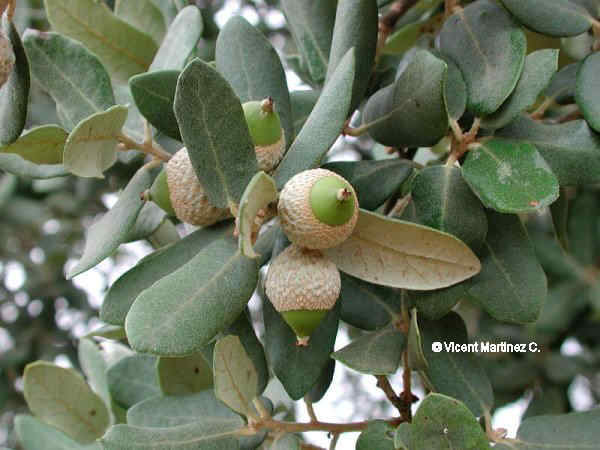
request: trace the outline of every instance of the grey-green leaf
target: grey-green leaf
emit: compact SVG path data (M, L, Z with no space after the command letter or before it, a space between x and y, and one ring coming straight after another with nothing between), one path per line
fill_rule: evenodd
M275 109L280 118L286 142L286 148L290 145L295 135L293 125L290 100L286 77L282 64L277 53L271 44L259 30L251 25L242 16L233 16L222 29L217 39L216 48L216 65L217 69L229 83L242 102L257 101L272 97Z
M464 178L486 207L491 208L499 212L514 213L535 211L549 205L558 198L559 190L559 182L546 161L532 144L516 140L492 139L482 143L471 149L462 168L462 173Z
M522 30L502 7L492 0L480 0L469 5L447 19L439 36L439 43L441 52L456 63L463 75L468 90L467 109L477 115L488 115L497 110L514 89L522 70L526 49L526 39Z
M359 338L354 340L347 346L333 353L331 357L341 362L347 366L359 372L368 374L379 375L386 375L395 373L399 365L401 357L405 344L405 335L391 325L377 331L363 335Z
M386 422L382 420L378 420L370 423L366 429L361 432L356 444L356 450L395 450L394 439L394 428Z
M195 393L210 388L213 384L213 380L212 369L201 354L197 353L186 357L178 358L166 358L162 357L158 359L157 366L158 381L162 392L166 395L185 395Z
M586 58L581 65L577 75L577 80L575 96L577 102L587 122L595 131L600 133L600 63L600 53L596 52Z
M446 81L444 85L444 92L448 114L451 119L456 120L460 119L463 115L466 109L467 101L467 88L462 73L456 64L451 59L446 59L447 69L448 67Z
M282 0L281 4L286 15L291 32L304 61L307 65L311 78L318 83L325 81L335 20L337 0Z
M119 142L116 138L121 132L127 118L128 110L126 106L116 105L105 111L96 113L79 122L67 138L63 153L63 163L70 172L81 177L91 177L104 178L103 172L114 164L117 159L117 147Z
M420 223L454 235L476 251L484 241L488 226L484 208L462 177L460 169L444 165L438 165L424 168L414 179L412 183L412 200ZM463 211L459 216L456 211Z
M174 109L183 140L188 150L189 156L196 173L211 203L221 208L238 205L245 188L254 174L258 171L254 148L240 102L229 84L214 68L198 59L189 63L179 77L175 97Z
M17 154L26 160L39 165L53 165L62 163L63 155L63 150L67 137L67 132L60 127L55 125L43 125L29 130L24 133L13 143L5 146L0 147L0 153L8 153Z
M115 402L126 409L142 401L157 395L161 393L158 383L156 367L156 358L149 355L136 354L122 358L107 369L107 378L111 395Z
M144 290L148 288L155 282L179 268L190 260L203 248L216 239L220 238L229 233L233 233L231 222L224 222L213 227L208 227L195 231L176 243L166 248L157 251L140 260L137 265L124 274L111 285L104 299L100 312L100 318L107 323L118 325L124 325L126 315L136 297Z
M157 48L152 38L148 35L137 30L127 23L116 17L104 3L91 0L44 0L48 19L55 30L81 42L92 52L97 55L110 72L111 76L124 83L133 75L146 71L149 67Z
M491 129L496 129L504 127L518 116L521 112L526 110L531 107L535 103L543 89L545 89L558 67L558 50L554 49L545 49L531 53L526 57L523 71L513 92L496 112L484 118L481 123L484 128Z
M102 399L90 389L81 375L72 369L66 369L47 362L38 361L27 366L24 375L24 395L30 409L34 414L47 423L66 433L75 440L83 444L90 443L103 435L110 422L108 411Z
M166 35L163 40L150 66L149 71L166 70L179 70L183 69L188 58L194 51L203 31L203 24L201 12L195 5L190 5L180 10L170 25Z
M547 294L547 286L546 277L536 257L535 252L525 229L517 215L504 214L488 211L489 230L480 255L482 266L481 273L467 282L466 287L470 296L475 298L488 313L497 320L514 323L528 323L536 321L545 302ZM505 244L511 242L510 246Z
M349 112L355 69L355 60L354 51L350 49L338 66L334 74L328 82L306 122L275 172L274 177L280 189L296 173L319 166L322 159L341 132Z
M428 365L424 372L426 383L431 390L447 395L460 400L477 416L481 415L487 409L492 407L494 398L491 383L474 353L452 352L444 346L454 343L460 345L468 342L467 330L461 317L453 311L438 321L421 320L419 325L423 341L423 349ZM434 352L431 345L435 342L439 342L443 345L441 351Z
M422 370L427 368L428 364L423 349L423 343L421 333L419 327L416 308L412 308L410 325L407 342L407 362L409 367L415 370Z
M356 63L355 74L350 111L354 111L361 101L367 88L375 62L375 57L378 35L378 8L375 0L338 0L336 16L327 70L326 83L331 78L345 55L350 49L354 48Z
M5 145L10 144L18 139L26 124L30 84L30 69L28 59L20 37L15 25L5 15L2 19L2 29L3 33L11 42L15 56L15 64L11 74L0 90L0 145Z
M200 351L206 344L235 320L244 309L256 286L258 277L258 267L255 261L245 257L240 253L234 240L230 238L216 240L204 248L194 257L175 271L161 279L137 297L126 318L125 327L130 344L136 351L153 353L162 356L186 356Z
M581 62L577 62L565 66L555 73L546 89L544 90L543 94L550 99L555 101L560 104L566 104L574 102L574 98L576 87L576 80L578 71L581 65Z
M422 402L413 419L411 430L411 449L418 450L444 450L448 449L475 450L486 450L490 448L486 435L473 414L460 401L444 395L436 394L429 394Z
M414 165L408 161L399 159L388 159L390 160L369 161L365 160L361 161L343 161L327 163L321 167L337 173L343 177L353 186L356 191L360 207L372 211L376 209L397 192L404 181L413 173Z
M141 114L155 127L160 131L164 132L168 136L181 141L181 135L175 114L173 108L177 83L181 71L175 70L156 70L151 72L137 75L133 77L129 80L129 84L134 101Z
M38 165L22 158L19 154L4 153L0 155L0 169L12 174L22 177L37 179L46 179L66 176L69 175L69 171L61 164Z
M126 238L129 230L133 225L143 205L140 194L150 187L152 179L149 171L143 167L135 174L121 194L116 204L96 222L89 228L86 234L86 242L83 255L77 264L67 272L67 278L71 278L93 267L113 253Z
M445 103L444 92L444 86L447 70L447 64L428 51L418 49L406 68L394 83L378 91L369 99L364 109L362 121L364 127L368 127L368 132L376 141L385 145L397 147L412 146L433 146L445 135L448 128L448 116Z
M18 415L15 419L15 429L21 444L25 450L38 450L42 448L46 450L101 450L100 444L96 443L84 446L75 441L54 427L47 424L33 417L25 415Z
M289 396L295 400L302 398L314 385L319 378L323 369L329 361L337 333L340 305L339 301L334 308L329 311L321 323L311 336L309 345L304 347L296 345L296 335L275 309L267 298L263 295L263 312L265 323L265 348L274 373L281 382Z
M315 90L301 90L296 91L291 91L290 96L291 108L293 121L294 135L299 133L319 98L320 92Z
M95 343L90 339L85 338L80 340L78 347L78 357L81 368L85 375L91 388L101 397L109 411L109 415L113 416L110 410L111 399L106 372L107 365L101 351ZM111 416L111 423L115 420Z
M394 436L394 444L396 449L401 450L410 450L409 446L411 442L412 424L407 422L402 422L396 429Z
M41 87L52 97L61 113L63 124L68 130L72 130L78 123L95 113L104 111L115 104L115 100L109 75L97 56L77 41L57 33L45 32L29 29L24 35L24 44L30 59L32 75Z
M215 384L215 393L218 398L235 411L243 415L248 415L250 405L252 401L258 394L257 385L257 373L252 362L248 356L239 338L234 335L228 335L218 340L215 346L213 355L214 359L213 365Z
M555 37L574 36L586 32L592 25L592 18L586 9L569 0L530 0L526 1L514 0L501 0L505 7L521 22L526 26L536 32Z
M160 44L166 31L166 23L162 11L154 4L152 0L116 0L114 10L116 15L140 31L147 34L153 38L157 44Z
M561 124L550 125L535 121L525 116L523 116L499 131L498 136L533 144L546 161L558 179L561 186L590 184L600 182L600 136L593 132L584 120L577 120Z

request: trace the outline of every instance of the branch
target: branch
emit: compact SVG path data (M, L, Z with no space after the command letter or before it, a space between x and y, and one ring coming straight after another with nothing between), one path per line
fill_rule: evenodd
M404 409L404 405L402 399L398 397L391 385L387 377L383 375L376 375L377 382L376 386L382 390L392 405L402 414Z
M165 162L169 161L172 155L166 151L158 144L151 140L149 141L146 139L144 142L140 143L135 140L129 136L122 132L117 136L117 140L124 145L129 149L136 149L148 154L152 155L161 160Z

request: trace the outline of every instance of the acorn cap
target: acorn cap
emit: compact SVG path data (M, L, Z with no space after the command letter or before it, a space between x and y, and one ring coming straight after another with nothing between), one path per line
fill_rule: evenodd
M186 223L198 226L208 226L225 219L231 217L230 209L226 208L217 208L210 203L207 196L196 175L188 155L188 150L184 147L172 156L166 167L166 175L170 200L172 206L177 218Z
M341 288L341 281L339 272L335 264L326 258L320 251L303 248L292 243L270 263L265 283L265 292L275 309L282 314L283 318L292 327L299 338L307 338L318 325L327 311L334 306L339 296Z
M282 228L291 241L301 246L313 249L324 249L336 246L343 242L352 234L358 218L359 207L357 197L353 188L344 178L333 172L325 169L312 169L297 174L288 181L281 192L278 204L278 211Z
M8 40L0 30L0 88L5 84L13 70L15 62L15 56L12 45L9 39Z
M242 105L250 134L253 142L258 163L259 169L270 173L280 162L285 152L286 145L284 131L281 126L280 118L278 114L274 109L274 105L273 101L270 97L261 101L251 101L247 102Z
M167 177L166 170L163 168L159 174L155 179L149 191L149 199L155 203L169 215L172 216L176 216L176 214L171 203L168 185L167 181Z

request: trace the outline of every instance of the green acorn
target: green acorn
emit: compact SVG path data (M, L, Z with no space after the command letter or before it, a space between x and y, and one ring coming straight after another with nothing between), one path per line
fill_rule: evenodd
M9 39L8 40L0 30L0 88L5 84L13 70L15 62L15 56L12 45Z
M335 264L329 260L318 250L312 250L291 244L270 263L265 283L265 293L275 308L296 334L298 340L297 345L306 346L312 333L318 326L327 313L335 304L339 296L341 288L341 281L339 272Z
M342 177L335 173L325 169L314 169L298 173L287 182L280 194L278 205L278 211L282 228L290 241L300 246L312 249L325 249L339 245L352 234L358 218L359 207L356 194L352 186Z
M278 113L274 109L274 102L270 97L261 101L251 101L247 102L242 105L249 131L253 142L258 163L259 169L269 173L278 165L282 158L285 151L285 138Z
M172 156L168 163L155 180L148 193L149 198L170 215L175 216L183 222L198 226L208 226L232 216L228 208L217 208L211 204L205 192L196 175L188 155L187 149L184 147Z

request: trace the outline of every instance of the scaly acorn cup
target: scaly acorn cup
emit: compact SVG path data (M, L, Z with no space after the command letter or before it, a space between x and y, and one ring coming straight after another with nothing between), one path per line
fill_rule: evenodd
M344 178L333 172L325 169L313 169L298 173L287 182L280 194L278 205L278 211L282 228L290 241L300 246L312 249L325 249L339 245L351 235L357 222L359 209L357 197L353 188Z
M0 88L5 84L13 70L15 62L15 56L12 45L9 39L8 40L0 30Z
M310 336L330 309L334 306L339 296L341 288L341 281L339 272L335 264L329 260L318 250L313 250L301 247L295 244L291 244L271 262L267 275L265 285L265 293L275 308L296 334L298 340L297 345L304 346L308 345Z
M261 101L251 101L247 102L242 105L249 131L253 142L258 163L259 169L268 173L275 169L281 160L285 151L285 138L278 113L274 109L274 102L270 97Z
M162 180L160 173L150 190L150 198L169 214L173 214L183 222L198 226L208 226L225 219L231 217L230 210L226 208L217 208L210 203L206 194L196 175L188 155L188 150L184 147L172 156L166 166L165 176Z

